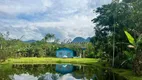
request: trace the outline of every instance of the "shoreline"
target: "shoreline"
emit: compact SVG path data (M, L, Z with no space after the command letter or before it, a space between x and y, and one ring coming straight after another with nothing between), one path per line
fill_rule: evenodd
M102 66L102 62L104 64L106 64L101 61L100 63L100 59L86 58L61 58L45 57L39 57L41 58L33 57L28 57L24 58L26 57L22 57L20 58L10 58L8 59L4 62L1 64L20 64L18 65L23 64L32 64L30 65L35 64L61 64L59 63L66 64L73 64L78 65L76 64L85 65L92 65L100 67L105 68L111 69L111 71L127 79L128 80L142 80L142 77L136 76L135 76L131 70L122 69L112 68L109 66Z

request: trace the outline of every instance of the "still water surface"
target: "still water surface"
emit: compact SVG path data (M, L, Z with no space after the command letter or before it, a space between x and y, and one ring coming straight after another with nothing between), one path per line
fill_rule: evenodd
M112 73L109 69L103 69L96 66L92 66L80 65L64 64L36 64L32 65L26 64L18 65L20 64L16 64L14 65L0 65L0 80L127 80L122 77L117 75L117 74Z

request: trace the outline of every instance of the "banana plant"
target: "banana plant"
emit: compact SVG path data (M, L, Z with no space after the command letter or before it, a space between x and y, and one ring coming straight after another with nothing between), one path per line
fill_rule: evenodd
M139 46L140 41L141 43L142 38L142 34L138 37L139 38L135 40L131 35L132 34L128 33L125 29L124 32L128 39L130 44L132 44L127 46L130 48L135 48L133 49L137 50Z
M134 38L135 37L132 37L130 33L128 33L125 29L124 32L128 40L131 45L128 45L129 48L134 48L136 50L134 51L137 52L139 45L139 44L142 40L142 34L141 34L136 41ZM127 59L122 62L121 65L122 65L127 62L130 61L134 61L132 60L136 57L136 53L134 54L135 53L129 53L125 51L124 53L127 57Z

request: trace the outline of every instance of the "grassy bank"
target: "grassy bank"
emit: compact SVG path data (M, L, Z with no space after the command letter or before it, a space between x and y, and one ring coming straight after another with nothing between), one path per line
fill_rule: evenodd
M121 76L122 76L128 80L142 80L142 77L135 76L135 75L132 70L119 69L114 69L113 67L112 71L115 73L120 75Z
M93 64L99 61L99 59L95 59L85 58L40 58L32 57L29 57L25 58L10 58L5 61L5 63L20 64L39 64L54 63L66 63L81 64Z
M113 68L109 65L107 64L109 63L105 62L101 61L102 62L98 62L92 65L97 66L98 66L98 67L110 69L112 72L117 74L123 77L128 80L142 80L142 76L136 76L132 70L126 69Z

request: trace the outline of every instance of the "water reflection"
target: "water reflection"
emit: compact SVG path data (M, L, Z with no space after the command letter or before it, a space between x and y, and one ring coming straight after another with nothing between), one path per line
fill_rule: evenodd
M42 76L37 80L83 80L81 79L77 79L74 77L73 76L73 75L69 73L69 74L62 75L56 74L46 73L46 74Z
M118 75L111 72L110 70L106 69L99 68L95 66L86 66L80 65L64 64L49 64L35 65L31 65L25 64L21 65L15 64L16 65L2 66L1 65L0 72L0 80L126 80L122 77L118 76Z
M60 77L60 75L58 74L46 73L45 74L40 76L38 80L58 80Z
M72 73L74 71L74 67L76 67L71 64L56 64L56 72L58 72L62 74Z
M9 76L11 80L38 80L38 77L36 77L32 75L30 75L27 73L28 74L24 74L16 75L18 74L11 75Z

